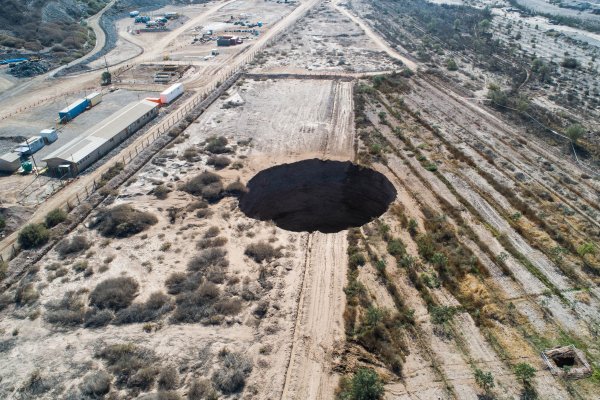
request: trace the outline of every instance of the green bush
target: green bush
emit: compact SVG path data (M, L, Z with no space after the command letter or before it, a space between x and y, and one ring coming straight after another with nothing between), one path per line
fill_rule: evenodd
M22 249L31 249L39 247L47 243L49 239L50 234L46 227L42 224L29 224L22 229L19 233L18 238L18 242Z
M453 58L451 58L446 61L446 66L449 71L456 71L458 70L458 66L456 62Z
M405 252L405 248L401 240L399 239L393 239L388 242L387 249L388 253L393 256L400 256L404 254Z
M46 227L51 228L63 222L67 219L68 215L67 214L64 210L57 208L48 213L45 218L45 223Z
M349 266L353 268L365 265L366 261L366 260L365 256L361 253L355 253L349 256Z
M516 377L526 385L530 385L531 381L535 375L536 371L532 366L527 363L520 363L515 366L514 370Z
M4 217L0 216L0 232L4 230L6 226L6 221Z
M384 387L379 375L374 370L366 368L360 368L351 379L343 379L341 383L342 389L339 397L343 400L377 400L382 398L384 393Z

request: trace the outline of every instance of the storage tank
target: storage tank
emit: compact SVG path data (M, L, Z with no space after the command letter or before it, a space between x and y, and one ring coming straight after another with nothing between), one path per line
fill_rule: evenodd
M98 104L102 101L102 94L98 92L95 92L85 97L89 102L88 106L93 107Z
M45 129L41 131L40 130L40 135L44 140L46 144L50 144L54 142L58 139L57 131L54 129Z
M160 98L161 104L168 104L172 102L172 101L184 93L184 88L182 84L178 83L173 85L164 91L160 94Z
M24 142L19 144L15 151L16 152L22 155L31 155L42 149L45 145L44 139L40 136L34 136L29 138Z
M84 98L78 100L59 112L59 118L62 123L68 122L73 119L86 110L88 103L88 98Z

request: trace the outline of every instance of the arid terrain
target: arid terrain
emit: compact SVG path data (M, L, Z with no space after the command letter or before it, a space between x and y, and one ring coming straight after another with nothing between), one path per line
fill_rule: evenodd
M44 128L59 127L59 140L34 154L34 172L0 175L0 398L13 399L548 399L600 399L600 129L598 65L600 38L594 29L597 13L575 10L572 3L538 1L312 0L290 1L237 0L196 2L129 0L108 6L87 21L101 43L63 66L35 77L15 78L0 70L0 149L4 152ZM76 176L57 178L47 170L42 158L129 103L154 97L174 83L183 83L186 93L159 110L158 116ZM56 124L57 110L94 90L103 92L103 101L64 126ZM179 14L163 31L142 32L128 12L135 9L154 15ZM216 36L235 33L244 39L236 46L217 47ZM100 86L101 73L109 70L112 83ZM168 82L155 78L169 70Z

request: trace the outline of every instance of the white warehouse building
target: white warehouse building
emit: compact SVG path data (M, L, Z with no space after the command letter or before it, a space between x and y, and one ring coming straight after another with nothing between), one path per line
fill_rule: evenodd
M158 104L147 100L131 104L83 133L43 159L46 163L48 168L61 176L69 175L75 176L108 153L119 144L128 137L158 115Z

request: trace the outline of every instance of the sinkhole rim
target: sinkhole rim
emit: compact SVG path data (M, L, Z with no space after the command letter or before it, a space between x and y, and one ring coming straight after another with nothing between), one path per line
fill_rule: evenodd
M258 172L247 183L247 192L240 197L239 208L248 217L262 221L272 220L281 229L296 232L312 232L333 233L361 226L384 214L396 198L397 192L394 186L385 175L371 168L355 164L350 161L326 160L314 158L275 165Z

